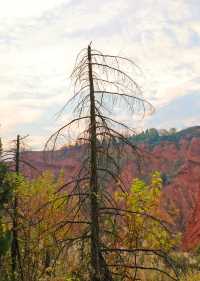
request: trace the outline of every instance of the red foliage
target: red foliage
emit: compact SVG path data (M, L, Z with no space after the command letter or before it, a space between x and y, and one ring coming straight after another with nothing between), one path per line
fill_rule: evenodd
M127 154L122 162L122 170L121 175L126 186L130 186L134 177L142 177L146 180L153 171L158 170L163 174L164 184L161 206L163 210L170 212L172 206L178 211L178 215L170 214L174 221L172 228L183 233L183 240L182 247L186 250L192 249L200 243L200 135L190 133L190 135L184 133L178 142L171 142L163 141L153 147L146 144L141 144L140 148L143 153L143 161L141 167L141 172L139 172L136 162L131 152L127 147ZM80 167L84 154L84 147L78 146L72 147L62 151L58 151L54 152L54 160L52 163L44 161L43 152L24 152L23 157L38 169L43 171L50 168L57 175L62 168L68 181L76 174ZM24 174L30 177L36 176L37 172L30 172L30 169L24 167ZM46 152L46 156L50 157L50 152Z

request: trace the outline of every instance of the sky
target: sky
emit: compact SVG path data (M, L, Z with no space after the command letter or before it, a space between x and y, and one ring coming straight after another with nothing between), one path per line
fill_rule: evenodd
M174 127L181 129L190 126L200 125L200 100L199 96L200 84L200 0L194 0L100 0L71 0L0 0L0 92L1 96L0 105L0 134L5 144L18 135L29 135L30 146L34 149L42 149L46 140L65 121L71 118L66 112L60 119L56 118L58 112L71 95L69 76L71 74L77 53L91 41L95 48L105 53L123 56L133 59L140 67L143 73L142 84L144 97L152 103L156 110L154 114L140 121L131 120L123 108L118 118L133 123L133 127L142 129L147 127L166 128Z

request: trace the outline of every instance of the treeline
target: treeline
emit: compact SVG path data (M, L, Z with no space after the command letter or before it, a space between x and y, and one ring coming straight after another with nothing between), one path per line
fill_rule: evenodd
M142 142L147 143L153 145L159 144L162 141L166 141L177 142L180 138L179 134L177 132L176 128L172 128L168 130L164 129L160 129L158 130L154 128L149 128L151 129L147 129L141 133L133 136L129 137L129 140L134 143L140 143Z

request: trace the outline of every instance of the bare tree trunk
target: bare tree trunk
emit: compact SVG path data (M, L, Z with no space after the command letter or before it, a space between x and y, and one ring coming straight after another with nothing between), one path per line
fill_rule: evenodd
M14 194L14 198L13 215L13 236L11 248L11 252L12 268L12 279L15 280L16 280L17 265L17 259L20 267L21 280L23 280L23 273L21 263L21 259L20 255L18 239L17 226L18 226L17 215L18 199L16 194ZM18 134L17 136L16 152L15 159L15 171L18 176L19 174L19 170L20 154L20 137Z
M71 197L78 196L79 200L76 206L78 207L77 214L85 219L86 226L81 231L82 235L76 243L82 242L82 246L80 250L80 260L82 264L79 272L81 277L90 274L90 281L113 281L116 275L119 280L137 279L137 272L144 270L155 270L163 273L172 279L177 280L177 275L174 268L172 277L168 272L158 268L146 267L142 265L136 255L143 255L150 252L158 259L162 256L153 249L132 248L123 240L124 236L120 232L126 224L128 231L129 227L125 214L130 214L133 216L143 216L152 219L166 229L164 225L156 217L138 212L132 212L128 209L123 209L119 206L112 193L107 188L111 178L116 184L116 190L120 190L120 192L126 192L126 187L119 176L120 164L115 158L115 154L127 154L127 146L132 148L133 154L139 157L141 153L126 137L115 128L120 128L129 129L127 125L115 120L108 115L113 111L113 104L127 110L131 115L137 113L153 112L152 105L142 98L142 93L141 89L137 83L126 71L125 67L133 66L135 69L135 63L130 60L120 56L105 55L99 51L92 49L90 44L87 49L84 48L78 55L71 77L74 82L74 95L66 104L63 109L68 105L75 103L75 118L56 131L48 140L45 147L47 150L49 145L55 150L56 145L59 135L70 129L71 125L77 122L87 120L89 121L89 126L82 133L79 140L83 141L89 149L81 167L75 179L64 185L65 188L67 185L74 184L73 191L69 194ZM82 257L85 255L90 257L90 267L86 268L87 261ZM82 225L83 221L75 221L74 216L71 221ZM110 219L111 224L106 223L107 218ZM90 248L90 252L88 256L88 245ZM72 240L66 238L65 242ZM88 104L90 111L88 113ZM88 232L88 223L90 226ZM122 220L122 227L120 224ZM76 240L76 234L74 236Z
M91 214L91 260L92 272L91 281L101 281L101 271L99 257L100 257L99 252L99 215L98 196L98 192L97 171L97 167L96 134L96 128L95 105L94 86L93 82L92 65L91 48L92 47L88 46L88 59L89 63L88 68L89 74L90 96L90 130L91 152L91 158L90 162L91 166L90 184L90 188Z

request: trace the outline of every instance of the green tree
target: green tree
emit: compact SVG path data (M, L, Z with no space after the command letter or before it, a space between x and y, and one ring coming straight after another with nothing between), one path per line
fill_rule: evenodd
M65 239L68 226L64 226L66 218L66 203L68 198L65 194L61 194L57 191L63 184L63 175L61 174L56 180L52 173L46 172L35 179L30 181L19 174L11 173L7 174L7 180L14 189L15 195L18 199L17 210L17 235L19 246L19 255L22 262L23 260L23 268L17 264L14 275L14 279L21 281L25 280L29 281L48 280L55 275L60 278L66 278L67 270L60 270L65 261L66 256L60 256L59 252L62 247L60 241ZM13 280L12 263L12 257L10 253L12 238L12 215L12 205L11 200L6 197L6 208L11 211L5 215L1 221L0 230L2 230L0 238L0 250L4 255L1 260L2 266L0 269L1 280ZM70 204L69 207L73 208Z
M66 217L64 212L67 199L67 195L57 193L58 189L63 183L63 175L58 176L57 181L51 172L46 172L37 178L31 181L19 175L18 178L18 183L16 193L18 200L18 226L18 239L20 244L19 246L21 259L23 260L23 272L18 277L23 276L24 280L36 281L40 279L45 280L54 275L57 254L59 256L59 246L60 248L59 240L64 239L63 234L66 230L67 227L63 227L60 232L60 225L64 224L64 220ZM59 278L61 275L64 272L60 272Z
M1 162L0 165L0 275L3 277L6 273L8 268L7 268L5 264L6 262L6 255L10 249L11 247L11 239L12 235L11 228L11 224L8 213L8 205L11 200L12 200L13 192L12 187L9 180L9 171L8 166L4 163Z
M130 265L127 269L127 275L134 276L135 280L142 280L144 275L143 271L147 271L151 268L152 272L144 274L147 276L147 280L167 280L162 278L162 274L166 274L166 277L174 279L178 278L178 272L173 261L170 257L170 253L180 242L180 235L172 235L167 226L168 223L165 216L161 211L160 206L160 198L162 190L162 180L159 172L154 172L151 177L151 181L148 185L143 181L139 179L134 179L134 180L129 191L125 193L121 192L116 192L115 195L116 200L124 207L125 211L123 215L123 220L120 219L117 227L118 231L118 253L124 255L125 263ZM134 265L131 266L130 259L131 255L134 256ZM166 266L172 269L166 273ZM134 274L133 271L133 266L134 268Z
M176 128L170 128L169 131L170 136L171 135L176 134L177 130Z
M160 129L159 131L159 135L162 136L169 136L169 132L165 129Z

